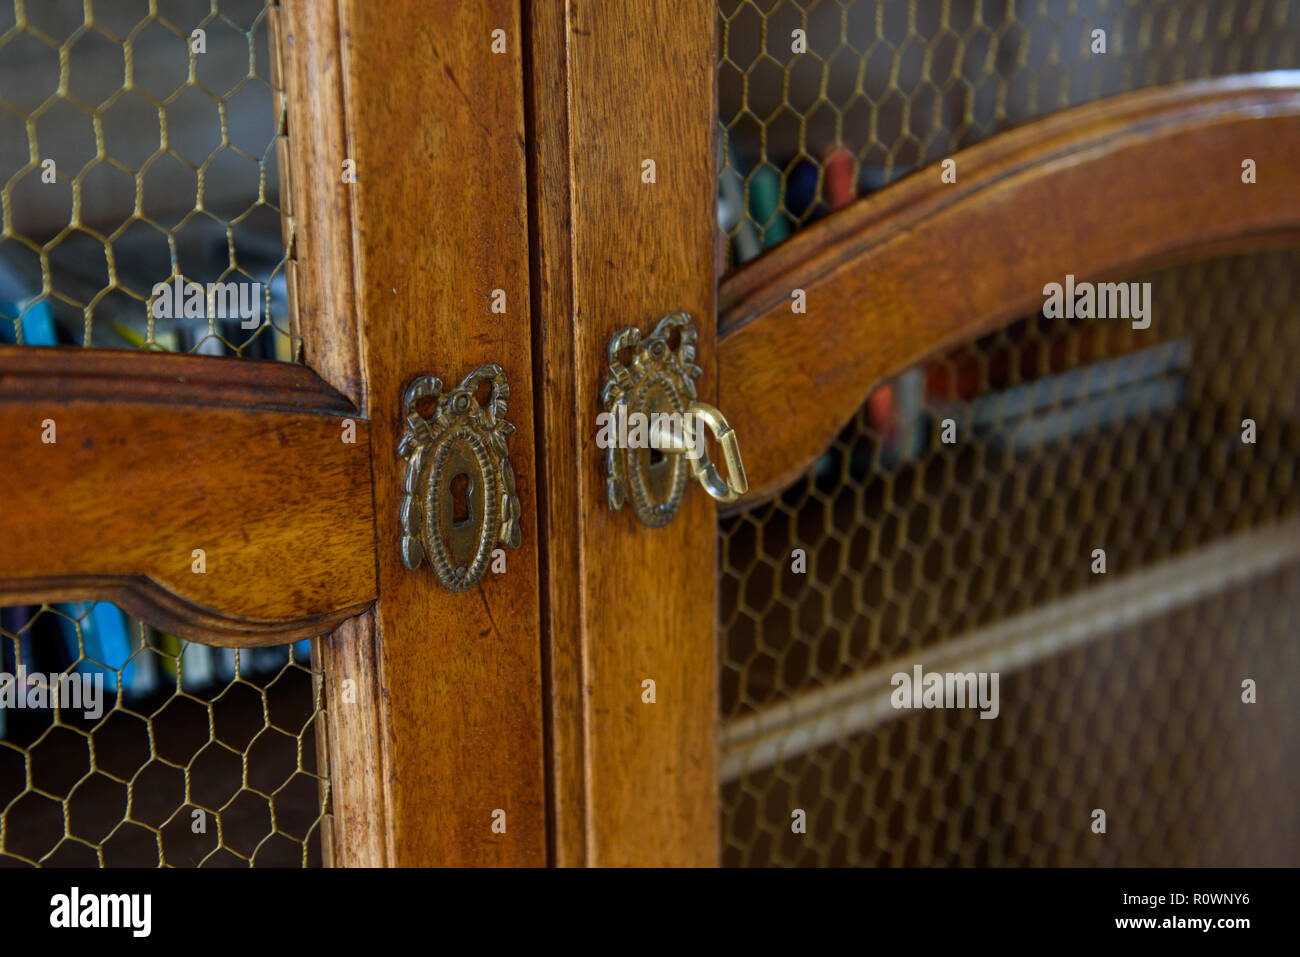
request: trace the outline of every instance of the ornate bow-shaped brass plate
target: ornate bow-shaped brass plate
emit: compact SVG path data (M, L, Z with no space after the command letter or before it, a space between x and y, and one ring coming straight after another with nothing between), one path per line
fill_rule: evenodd
M613 336L607 349L610 375L601 393L610 436L617 434L619 441L607 444L606 457L607 501L613 511L630 502L637 519L652 527L664 526L677 514L689 478L694 478L715 500L731 502L749 489L736 435L717 408L698 401L695 381L703 372L695 362L698 335L690 315L680 311L663 317L647 337L636 327L626 327ZM711 432L723 452L729 475L724 479L709 457L703 430ZM647 422L640 441L622 442L625 433L633 436ZM626 426L634 420L630 433Z
M421 375L407 386L402 404L408 427L397 450L408 463L399 514L402 529L401 554L406 568L415 570L426 558L439 581L451 591L466 591L478 583L491 563L493 550L499 543L516 549L520 543L520 507L505 440L515 429L505 418L509 387L502 369L487 363L465 377L458 387L445 393L440 379ZM475 394L484 380L492 383L489 399L481 405ZM416 408L424 399L434 402L434 413L427 419ZM458 479L463 481L463 498L455 487ZM465 505L459 516L457 504Z
M605 412L626 418L638 413L645 417L676 414L679 420L697 396L694 380L703 372L695 363L697 332L689 316L682 312L665 316L645 338L637 327L628 327L613 335L607 350L610 374L601 394ZM607 500L611 509L617 510L630 501L635 516L647 525L655 527L669 523L678 510L690 471L688 462L680 455L655 455L653 448L625 448L612 443L606 451ZM620 357L626 351L630 354L626 364ZM675 349L670 341L675 333L678 342Z

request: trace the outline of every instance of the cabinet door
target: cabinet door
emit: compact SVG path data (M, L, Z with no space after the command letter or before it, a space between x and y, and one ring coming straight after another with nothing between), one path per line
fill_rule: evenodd
M1295 424L1295 245L1300 183L1286 173L1268 185L1243 183L1243 157L1283 169L1300 136L1297 89L1272 77L1241 77L1135 93L1045 118L955 153L956 183L929 166L819 222L740 270L722 287L719 400L742 439L752 499L721 522L722 853L725 864L1237 865L1294 863L1294 816L1273 797L1299 729L1284 709L1247 704L1243 683L1267 672L1289 687L1295 673L1290 632L1300 610ZM999 679L987 707L940 697L943 707L899 707L899 688L932 675ZM1214 777L1261 776L1274 783L1247 800L1198 785L1208 767ZM1090 839L1097 809L1107 813L1105 841ZM791 312L793 289L806 296L807 314ZM1055 310L1052 283L1073 308Z
M9 497L0 525L5 670L66 670L105 680L104 714L89 717L46 706L15 714L0 742L0 854L32 863L147 863L538 864L546 862L531 347L523 141L523 51L519 4L220 1L188 21L172 13L13 5L0 71L24 122L5 134L6 256L20 291L0 298L11 345L0 346L0 475ZM507 418L519 533L474 587L453 593L429 569L403 564L404 390L421 375L454 386L486 363L498 365L494 415ZM210 285L191 305L188 282L254 286L252 322L226 321ZM468 488L464 521L499 504ZM318 635L311 660L281 646Z
M1260 715L1271 731L1245 750L1229 744L1249 731L1238 708L1245 672L1292 673L1285 633L1296 612L1294 388L1286 376L1295 323L1288 295L1300 195L1289 161L1300 133L1294 75L1299 37L1286 6L1226 5L1209 21L1171 4L1119 3L1088 20L1071 6L850 3L808 9L726 0L659 5L653 18L622 4L537 5L532 11L535 250L546 570L543 574L557 860L575 863L786 863L1105 862L1085 830L1034 828L1046 802L1058 818L1090 819L1067 783L1082 780L1113 804L1137 787L1198 836L1171 843L1143 817L1120 816L1134 863L1274 861L1267 827L1290 827L1275 801L1245 805L1204 793L1180 812L1168 795L1190 783L1155 756L1161 735L1181 736L1177 700L1214 685L1216 728L1190 731L1175 751L1242 772L1280 767L1297 727L1279 708ZM674 520L656 529L606 505L605 456L596 439L611 336L682 310L695 319L702 398L719 406L740 440L750 491L720 511L693 485ZM1004 718L982 721L976 710L897 713L892 678L912 670L1003 674ZM1147 317L1111 298L1107 318L1074 309L1075 282L1145 297ZM1219 813L1234 820L1234 842L1218 845L1197 826ZM1244 420L1270 419L1267 448L1244 441ZM1145 677L1149 708L1127 699L1125 669ZM1049 284L1071 285L1071 314L1054 316ZM1174 666L1181 654L1202 662L1219 649L1224 668ZM1229 626L1242 603L1268 610Z

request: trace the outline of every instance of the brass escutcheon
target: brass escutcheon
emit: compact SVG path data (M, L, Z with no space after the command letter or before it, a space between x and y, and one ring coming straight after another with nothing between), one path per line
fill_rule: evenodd
M479 582L489 566L498 543L517 549L520 543L520 507L505 440L515 429L505 418L509 387L502 369L487 363L465 377L458 387L444 394L441 379L422 375L407 385L402 402L407 428L397 451L408 462L399 515L402 530L401 549L404 566L414 571L426 558L439 581L451 591L467 591ZM434 414L428 420L415 408L425 398L435 402ZM485 380L491 384L489 399L481 405L475 394ZM463 498L457 495L456 480L464 481ZM465 505L462 515L457 515L458 500Z
M620 441L610 441L606 450L607 504L616 511L629 501L637 519L655 528L669 523L679 509L689 477L694 478L714 499L730 503L749 489L736 435L718 409L698 400L694 381L703 371L695 364L697 333L691 317L682 311L663 317L647 337L637 327L628 327L613 335L608 348L610 376L602 391L602 403L608 416L607 425ZM700 422L712 433L723 452L728 474L725 480L709 457L704 437L698 434ZM623 443L628 423L655 423L642 432L647 442Z

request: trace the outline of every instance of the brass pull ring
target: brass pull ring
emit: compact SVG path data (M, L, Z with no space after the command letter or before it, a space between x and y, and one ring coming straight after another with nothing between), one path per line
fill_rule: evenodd
M698 401L688 406L688 413L683 419L687 449L683 450L688 456L693 476L713 499L724 503L733 502L748 491L748 482L736 434L720 411L714 406ZM697 437L696 420L703 422L709 429L722 450L728 477L724 480L709 456L706 444Z
M703 372L696 362L697 333L690 315L678 311L663 317L646 336L634 325L620 330L611 338L608 349L610 375L601 393L604 414L598 441L606 451L606 484L608 505L615 511L629 503L638 520L651 527L660 527L671 521L678 511L689 479L694 478L717 502L732 503L748 491L748 482L736 435L719 409L697 400L695 381ZM722 451L726 478L712 461L697 419L711 432ZM642 430L648 422L649 445Z

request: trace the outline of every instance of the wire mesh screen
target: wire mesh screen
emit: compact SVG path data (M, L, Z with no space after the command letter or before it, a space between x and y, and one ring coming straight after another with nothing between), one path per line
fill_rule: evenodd
M752 772L724 784L724 863L729 865L1018 866L1296 866L1300 861L1300 819L1295 798L1300 782L1300 726L1291 703L1300 689L1300 563L1231 589L1003 679L1001 714L988 722L970 709L919 711ZM1253 706L1240 702L1240 680L1252 675L1272 689ZM792 832L792 808L806 811L806 833ZM1093 831L1094 811L1106 811L1106 832Z
M321 833L328 811L328 780L317 767L316 724L323 719L318 675L311 666L308 644L236 651L189 643L127 618L114 605L105 602L0 608L0 866L169 866L320 865Z
M818 217L998 131L1063 109L1132 90L1186 80L1300 66L1300 6L1286 0L749 0L719 0L720 228L728 246L719 268L747 261Z
M279 200L278 152L284 148L282 98L276 96L269 1L257 0L0 0L0 199L3 203L3 231L0 235L0 340L30 345L74 344L295 360L302 350L289 301L292 285Z
M1264 580L1300 553L1300 313L1300 253L1290 250L1214 260L1150 274L1150 328L1136 330L1129 321L1030 317L908 370L879 388L807 475L773 502L720 521L720 663L724 748L724 858L730 862L1139 862L1300 861L1300 814L1261 793L1294 794L1298 719L1275 704L1296 694L1297 572ZM891 678L920 662L968 652L970 660L1001 660L1006 669L997 721L963 710L915 714L890 706ZM1089 844L1077 829L1076 803L1102 791L1132 801L1140 787L1147 830L1124 848ZM1260 782L1249 790L1274 817L1245 822L1237 798L1208 793L1208 774ZM1231 813L1242 842L1195 838L1185 817ZM1268 675L1277 696L1268 707L1242 705L1240 680ZM1190 830L1162 856L1163 807ZM817 807L820 832L791 833L790 814ZM1142 606L1136 619L1096 623L1098 612ZM1220 580L1231 569L1248 583Z

